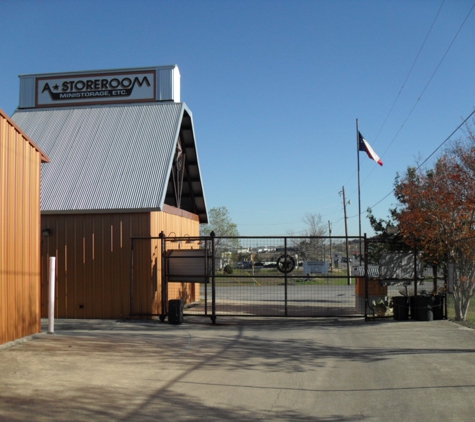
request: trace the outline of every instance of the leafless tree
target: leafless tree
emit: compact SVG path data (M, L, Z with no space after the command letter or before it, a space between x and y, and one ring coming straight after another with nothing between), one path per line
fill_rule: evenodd
M322 221L321 214L307 213L302 220L306 224L306 229L304 230L301 238L292 239L291 244L296 250L300 258L304 260L322 260L322 256L324 255L325 239L321 237L325 235L325 227Z

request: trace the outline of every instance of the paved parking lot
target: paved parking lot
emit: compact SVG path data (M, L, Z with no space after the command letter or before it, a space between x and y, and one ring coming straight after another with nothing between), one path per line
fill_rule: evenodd
M284 283L264 286L248 283L243 285L237 284L216 287L216 313L218 318L223 315L248 316L268 316L281 317L290 316L294 317L353 316L364 316L364 308L358 312L356 305L355 285L290 285L285 288ZM205 315L204 306L202 302L197 306L187 307L185 313L192 315ZM207 295L208 303L208 313L210 315L212 304L210 287ZM204 291L201 298L205 299Z
M220 318L214 326L208 318L188 317L182 326L152 321L57 320L54 334L40 334L31 339L0 349L0 420L13 421L35 420L120 421L138 420L183 421L432 421L472 421L475 414L475 380L475 332L447 321L420 322L387 320L366 322L361 319Z

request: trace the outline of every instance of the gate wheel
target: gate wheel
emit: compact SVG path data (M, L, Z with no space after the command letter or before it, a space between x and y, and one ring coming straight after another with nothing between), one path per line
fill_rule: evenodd
M277 260L277 268L280 272L285 273L290 273L295 267L295 262L294 258L289 255L281 255Z

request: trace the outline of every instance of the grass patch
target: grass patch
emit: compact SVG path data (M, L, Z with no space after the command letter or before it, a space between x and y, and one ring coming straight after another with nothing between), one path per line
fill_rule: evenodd
M455 321L455 315L454 300L452 295L447 295L447 318L452 321L458 324L465 326L469 328L475 329L475 303L473 299L471 300L468 311L467 316L467 321Z
M240 269L234 270L232 274L226 274L222 271L216 272L215 281L217 286L244 286L248 285L259 286L263 286L284 285L286 276L275 269L263 269L252 271L252 269ZM330 286L341 286L349 284L345 273L336 273L318 276L312 275L308 277L299 269L288 274L287 281L289 285L303 285ZM355 279L350 277L351 285L355 286Z
M348 283L346 278L305 278L301 279L293 279L289 280L289 284L306 285L347 285ZM352 281L353 286L354 285L354 281Z

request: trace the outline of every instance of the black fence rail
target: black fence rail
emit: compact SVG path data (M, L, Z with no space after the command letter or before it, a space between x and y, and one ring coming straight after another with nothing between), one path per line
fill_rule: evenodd
M133 238L131 254L131 316L158 316L163 320L169 315L168 300L181 300L184 305L183 314L210 317L213 322L222 316L307 317L351 317L408 319L409 315L417 319L428 309L438 318L447 316L446 279L430 273L419 260L417 251L409 249L402 244L376 238L312 236L260 237L219 237L214 235L203 237L168 237L163 234L159 237ZM151 268L137 257L151 248L157 251Z
M365 285L360 287L360 291L365 290L365 318L393 318L397 320L404 320L413 319L423 321L447 318L447 282L444 274L435 268L427 266L422 260L418 250L410 248L394 236L367 238L365 244L364 254L370 264L364 267L365 277L360 280Z
M194 283L195 300L185 302L184 314L210 317L214 321L221 316L314 317L361 317L365 313L356 294L356 280L351 275L351 264L358 260L364 239L357 237L292 236L282 237L220 237L216 236L200 237L167 237L163 235L159 238L162 254L161 283L155 283L161 287L162 308L159 316L164 319L167 314L167 304L173 283ZM134 274L137 270L131 269L131 286L135 281ZM141 242L137 237L134 242Z

